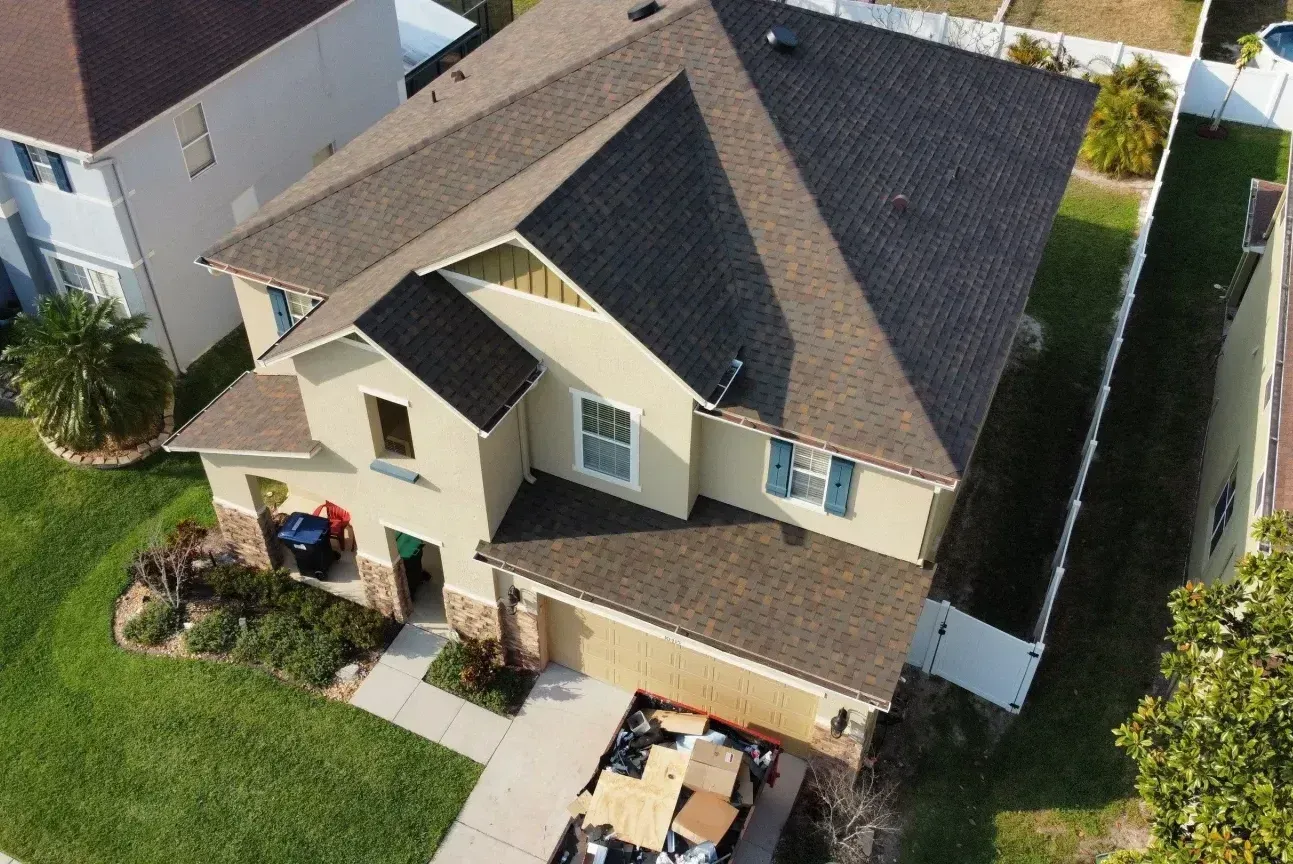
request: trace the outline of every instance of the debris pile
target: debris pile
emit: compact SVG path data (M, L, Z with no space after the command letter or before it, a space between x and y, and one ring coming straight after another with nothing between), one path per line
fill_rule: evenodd
M760 788L775 781L779 744L753 732L640 691L613 743L603 757L597 774L569 806L573 821L552 860L554 864L727 864L749 819Z

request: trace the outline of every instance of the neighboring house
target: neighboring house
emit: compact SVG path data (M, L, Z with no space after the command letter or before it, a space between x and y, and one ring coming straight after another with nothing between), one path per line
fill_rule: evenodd
M1209 582L1230 576L1241 557L1259 547L1251 535L1252 520L1277 510L1293 510L1293 459L1289 450L1293 435L1293 384L1286 359L1289 322L1290 253L1288 199L1283 185L1253 179L1239 265L1228 294L1227 327L1217 366L1212 413L1209 421L1188 570L1190 580Z
M170 450L201 452L224 534L252 561L280 560L259 478L287 483L291 511L331 502L350 512L355 544L327 583L401 619L439 613L462 634L502 637L511 660L538 668L552 660L628 688L642 687L782 737L794 752L831 751L855 763L877 711L889 709L930 582L933 559L1009 352L1096 90L1078 81L763 0L677 0L636 22L625 15L636 0L545 0L441 78L205 254L207 267L232 275L258 365L173 437ZM829 720L849 710L850 735L832 739Z
M0 0L0 256L6 278L28 312L42 293L79 290L150 318L148 335L180 370L240 322L237 305L221 281L192 265L200 252L400 103L404 79L392 0L298 0L276 3L249 3L236 0L50 0L42 3Z

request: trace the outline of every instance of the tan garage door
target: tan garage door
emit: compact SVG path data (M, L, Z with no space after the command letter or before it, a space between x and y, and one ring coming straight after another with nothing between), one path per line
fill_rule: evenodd
M783 740L791 752L803 751L803 743L810 740L818 701L816 696L625 625L550 599L547 612L550 657L553 661L629 690L640 688L707 711L735 723L768 732Z

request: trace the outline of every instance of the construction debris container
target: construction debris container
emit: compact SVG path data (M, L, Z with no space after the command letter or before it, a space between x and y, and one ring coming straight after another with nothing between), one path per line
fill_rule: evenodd
M322 579L326 578L328 570L337 557L331 545L329 535L329 520L324 517L297 512L289 515L277 537L288 545L293 554L300 574Z

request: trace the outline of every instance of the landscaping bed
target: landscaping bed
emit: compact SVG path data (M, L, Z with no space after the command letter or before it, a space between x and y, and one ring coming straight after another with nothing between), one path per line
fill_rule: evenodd
M129 569L134 580L115 605L114 634L122 647L175 657L195 657L262 668L283 679L338 701L346 702L398 632L400 625L371 610L294 579L284 570L266 570L242 565L224 549L221 537L190 520L136 555Z
M502 716L513 717L520 709L538 677L535 673L523 669L502 665L500 648L496 640L477 640L465 637L457 641L449 641L435 657L425 676L426 683L454 694L472 703Z

